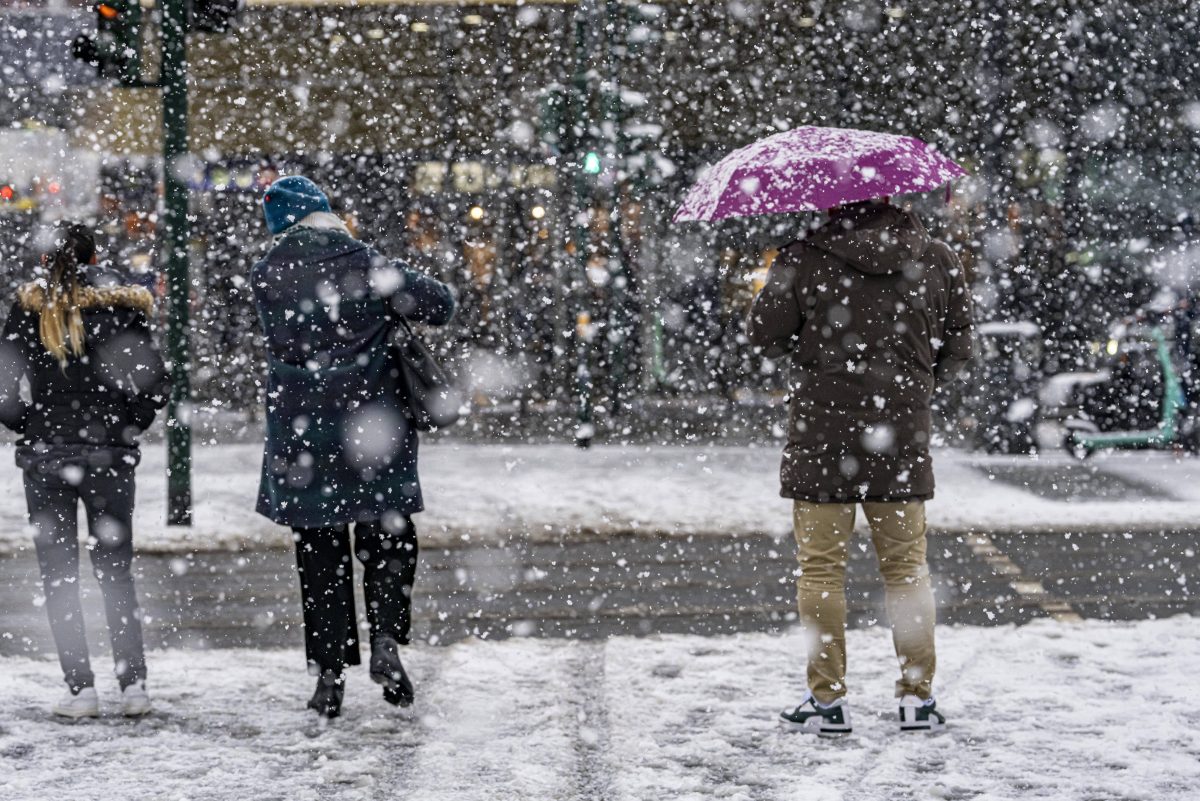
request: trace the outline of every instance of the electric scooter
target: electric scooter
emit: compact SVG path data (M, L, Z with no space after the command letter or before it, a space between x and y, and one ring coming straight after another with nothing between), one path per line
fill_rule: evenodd
M1173 342L1163 324L1134 323L1118 325L1104 350L1110 359L1109 368L1101 373L1107 380L1089 382L1078 387L1080 415L1067 420L1064 444L1067 450L1079 458L1087 458L1098 450L1164 448L1180 445L1195 450L1196 438L1191 430L1185 430L1186 399L1180 372L1174 358Z

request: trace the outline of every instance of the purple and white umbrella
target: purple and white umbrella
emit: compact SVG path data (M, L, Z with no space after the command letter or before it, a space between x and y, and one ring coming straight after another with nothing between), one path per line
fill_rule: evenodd
M906 193L931 191L966 173L964 169L931 146L911 137L862 130L803 126L768 137L732 153L704 172L688 193L673 220L717 221L732 217L824 210L843 204Z

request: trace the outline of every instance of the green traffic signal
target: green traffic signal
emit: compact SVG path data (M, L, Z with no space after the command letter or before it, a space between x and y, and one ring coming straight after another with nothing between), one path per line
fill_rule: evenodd
M593 151L586 152L583 164L583 171L588 174L593 175L599 174L602 170L602 162L599 154Z

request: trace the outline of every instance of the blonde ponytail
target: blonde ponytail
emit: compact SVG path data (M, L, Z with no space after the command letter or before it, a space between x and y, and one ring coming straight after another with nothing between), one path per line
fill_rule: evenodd
M85 349L85 332L81 307L82 271L95 255L95 243L91 233L84 225L67 224L60 227L56 241L57 248L50 258L50 273L47 278L45 303L40 313L39 336L43 345L62 367L66 366L70 356L81 357Z

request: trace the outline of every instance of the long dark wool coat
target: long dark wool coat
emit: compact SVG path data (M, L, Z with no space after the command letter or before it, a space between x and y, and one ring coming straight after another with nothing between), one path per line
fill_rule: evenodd
M413 322L441 325L449 321L455 305L449 287L411 269L402 262L390 260L342 231L297 226L284 235L252 270L252 285L266 342L268 366L267 429L257 512L278 523L297 528L323 527L416 513L424 508L418 479L418 434L400 412L397 364L390 338L402 315Z
M927 499L933 496L934 479L929 450L931 431L931 398L937 382L947 380L970 360L972 352L972 306L962 267L948 245L932 239L914 215L883 203L867 203L841 209L822 229L783 250L769 272L766 285L753 304L748 325L751 341L774 356L791 353L789 436L781 468L782 496L814 502L896 501Z

